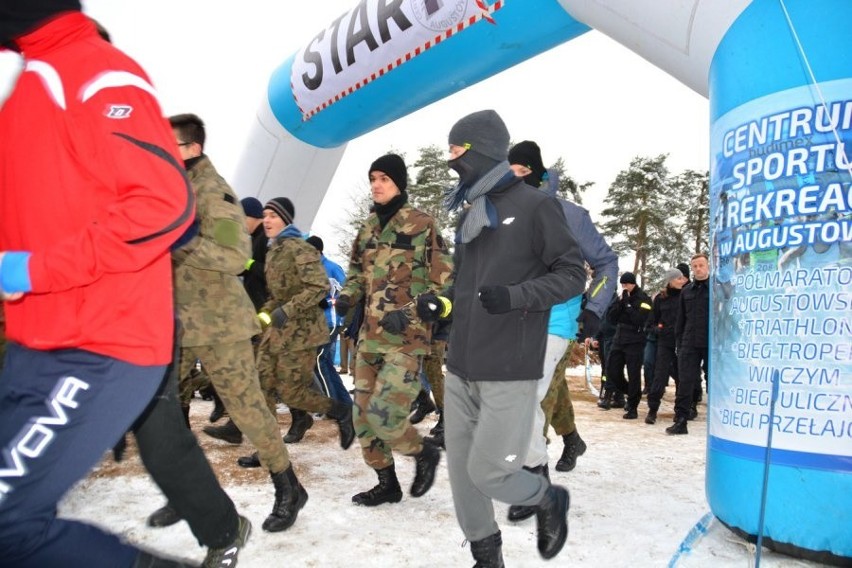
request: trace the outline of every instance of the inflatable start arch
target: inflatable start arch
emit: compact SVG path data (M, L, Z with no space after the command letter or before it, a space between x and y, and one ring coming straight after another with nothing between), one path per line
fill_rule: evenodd
M609 35L711 100L712 323L706 490L712 513L737 533L789 554L837 564L852 563L852 261L852 184L852 54L849 47L850 0L394 0L364 0L336 19L272 73L267 94L233 183L240 194L272 198L286 179L304 227L311 224L348 141L593 29Z

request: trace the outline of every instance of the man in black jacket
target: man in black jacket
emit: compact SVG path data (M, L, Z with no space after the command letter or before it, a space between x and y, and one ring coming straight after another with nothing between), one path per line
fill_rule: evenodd
M641 373L645 340L645 323L652 310L651 298L637 285L634 273L626 272L621 275L619 282L622 286L622 295L618 302L612 306L606 316L617 328L609 358L607 373L607 388L614 389L620 392L627 392L627 412L623 415L624 419L638 419L637 407L641 399ZM627 383L624 377L625 364L627 368Z
M676 328L676 337L680 379L676 390L675 411L675 423L665 430L669 435L688 434L687 421L695 418L697 414L696 386L700 387L702 366L707 374L708 354L709 311L709 265L708 258L703 252L693 256L690 263L694 278L693 282L684 287L680 296L680 308Z
M460 175L458 185L449 192L446 204L450 210L466 204L457 229L453 321L445 382L445 408L447 461L456 514L474 557L480 565L502 566L501 535L494 516L492 500L537 507L538 551L547 560L559 553L567 537L568 490L551 484L547 478L522 469L529 447L538 380L542 380L549 308L585 291L586 276L579 248L569 230L558 202L515 177L508 164L509 134L501 118L491 109L465 116L452 127L448 138L450 154L448 165Z

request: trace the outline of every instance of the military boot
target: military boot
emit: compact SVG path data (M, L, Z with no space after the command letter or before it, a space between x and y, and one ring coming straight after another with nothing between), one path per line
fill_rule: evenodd
M213 397L214 407L209 417L209 422L214 423L220 419L226 414L226 410L223 402L219 396L215 389L211 389L211 393Z
M420 497L426 493L431 487L434 481L436 469L440 461L441 456L439 447L429 438L424 438L422 442L422 449L420 453L415 455L415 477L410 490L410 494L414 497Z
M203 428L203 432L212 437L233 444L238 445L242 443L243 434L234 422L230 419L222 426L206 426Z
M411 424L418 424L429 414L435 411L436 407L429 395L425 390L421 390L415 400L415 407L409 418Z
M655 410L649 410L649 411L645 419L645 423L651 425L655 424L657 417L657 411Z
M354 426L352 416L352 406L333 399L331 409L327 414L337 422L339 429L340 446L345 450L349 448L354 440L355 436Z
M312 428L314 420L312 416L308 413L302 410L291 408L290 411L292 421L289 430L283 439L285 443L297 443L301 441L308 429Z
M258 452L254 451L251 455L247 456L242 456L238 458L237 463L240 467L247 468L257 468L261 466Z
M597 406L603 410L610 410L612 407L613 391L610 389L605 389L600 399L597 403Z
M537 526L537 545L540 555L545 559L551 559L559 553L566 542L568 533L567 515L570 504L570 497L567 489L557 485L551 485L538 507L536 512Z
M505 568L502 555L502 541L501 532L499 531L481 540L470 542L472 554L476 563L473 568Z
M177 511L167 503L166 505L155 511L147 518L147 526L158 528L170 526L175 524L182 520Z
M698 415L697 402L693 402L690 408L689 414L687 418L688 421L691 421L695 419Z
M430 435L435 444L445 449L444 428L444 424L443 411L439 409L439 418L437 423L430 431Z
M615 391L613 395L612 402L612 408L622 408L627 410L625 406L626 404L624 393L617 391Z
M271 475L275 491L275 500L272 512L265 520L261 528L268 532L279 532L288 529L296 520L299 510L303 508L308 499L308 494L296 477L292 464L285 470Z
M576 465L576 461L578 457L584 454L587 448L586 443L580 437L576 429L570 434L563 436L563 452L555 467L556 471L565 472L573 470Z
M402 498L402 490L396 475L394 464L382 469L376 470L379 482L376 486L367 491L356 494L352 498L352 502L359 505L370 506L376 506L385 503L398 503Z
M688 434L687 419L684 417L679 417L672 426L666 428L666 433L670 435L683 435Z
M511 505L509 508L507 517L510 522L518 522L529 518L536 514L537 506ZM522 468L524 469L538 475L542 475L549 480L549 475L548 464L543 464L545 465L530 468L525 466Z
M245 517L239 515L237 533L232 541L225 546L220 548L209 548L201 568L232 568L236 566L240 550L244 547L251 533L252 526L249 520Z
M625 412L622 417L624 419L638 419L638 412L636 408L627 407Z

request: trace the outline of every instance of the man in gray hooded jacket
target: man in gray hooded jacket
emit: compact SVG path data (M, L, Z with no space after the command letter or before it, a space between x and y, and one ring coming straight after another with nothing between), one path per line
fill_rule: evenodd
M558 201L516 179L507 161L510 134L501 118L492 109L469 114L454 125L449 134L450 167L459 174L459 184L448 193L446 205L450 209L466 204L457 229L453 319L445 385L446 441L448 468L457 518L477 561L484 565L502 566L501 535L495 519L492 498L507 503L536 507L539 552L546 560L558 554L567 539L568 490L522 468L529 448L538 381L542 379L549 307L583 292L586 280L580 249L567 227Z

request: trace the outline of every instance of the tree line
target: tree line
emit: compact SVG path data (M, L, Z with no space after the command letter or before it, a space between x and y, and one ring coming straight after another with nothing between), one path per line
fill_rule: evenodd
M655 157L638 156L632 159L628 167L620 172L608 189L601 214L591 216L598 229L620 258L633 257L633 269L642 287L652 289L662 284L664 272L678 263L685 262L696 252L708 252L709 226L709 172L688 170L672 175L666 163L668 155L662 154ZM401 152L388 150L403 155L409 165L410 178L407 191L411 205L426 212L436 219L448 244L452 245L458 212L446 212L442 206L445 190L455 185L456 179L447 166L445 148L433 144L418 149L417 160L411 161ZM346 222L338 228L338 252L347 260L358 228L367 216L372 202L368 184L363 182L352 192L353 206L348 210ZM558 176L557 196L581 205L583 194L594 186L594 182L578 183L566 170L562 157L548 168Z

